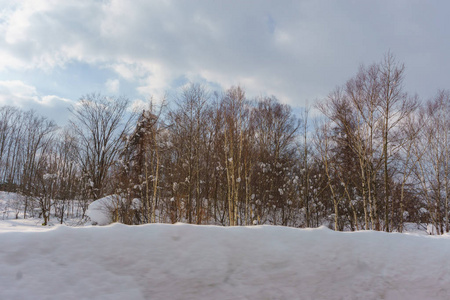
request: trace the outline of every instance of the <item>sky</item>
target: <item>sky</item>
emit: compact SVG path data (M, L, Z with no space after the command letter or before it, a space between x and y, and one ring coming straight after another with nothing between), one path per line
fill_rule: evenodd
M172 97L190 82L201 83L213 91L225 90L234 85L241 85L249 98L275 95L280 101L296 108L314 104L356 74L360 65L379 62L389 50L406 66L405 90L426 100L434 96L438 89L449 89L450 67L450 17L450 1L397 0L360 0L346 1L300 0L296 1L240 0L215 1L155 0L24 0L20 1L0 0L0 106L13 105L28 109L34 109L63 125L69 117L68 108L84 95L95 92L107 95L128 97L133 103L142 104L152 97L157 100L165 96Z

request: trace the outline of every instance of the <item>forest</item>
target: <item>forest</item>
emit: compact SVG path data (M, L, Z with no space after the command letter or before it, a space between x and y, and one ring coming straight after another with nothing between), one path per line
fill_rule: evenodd
M405 66L389 53L379 62L361 67L354 76L308 108L298 112L272 95L247 99L244 87L234 86L222 92L211 91L203 84L191 83L177 93L176 97L148 101L148 107L142 111L131 111L129 98L88 93L70 108L71 118L67 126L60 127L51 120L32 111L10 106L0 107L0 190L22 194L24 199L15 204L16 216L43 218L46 225L52 213L62 223L75 208L82 218L90 202L112 194L118 199L110 209L115 222L130 224L185 222L195 224L211 224L229 226L265 224L299 227L316 227L324 225L336 230L371 230L403 232L405 223L432 224L439 235L449 231L450 155L450 90L438 90L432 99L425 100L404 90Z

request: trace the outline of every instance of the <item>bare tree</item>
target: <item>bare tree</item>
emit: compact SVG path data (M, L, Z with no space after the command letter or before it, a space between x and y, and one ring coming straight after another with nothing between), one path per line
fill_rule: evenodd
M380 104L379 108L383 121L382 131L384 171L384 217L384 227L386 232L390 231L389 214L390 190L389 184L391 176L389 172L389 165L390 159L400 148L405 139L402 135L398 125L417 108L417 101L413 98L409 97L403 90L404 64L398 63L395 58L391 53L387 53L384 59L380 65Z
M417 156L423 153L419 161L418 178L422 186L422 192L429 209L431 219L438 232L442 233L449 230L448 223L448 209L450 179L450 167L449 163L450 159L449 131L450 125L450 91L439 91L435 98L427 103L424 114L425 125L416 150Z
M311 179L310 177L311 173L310 163L311 157L311 148L308 137L309 127L308 123L310 111L309 107L302 112L301 127L302 142L300 148L301 146L300 163L301 164L300 171L301 169L300 175L302 178L302 184L299 185L300 193L300 198L302 199L303 205L305 209L305 213L306 227L312 227L311 216L311 199L312 197L310 189Z
M335 184L336 179L335 176L337 173L337 165L335 160L334 160L332 148L334 147L331 133L332 133L331 123L328 121L321 124L317 124L316 127L315 145L325 172L327 179L327 184L330 191L333 204L334 214L334 230L340 230L339 221L340 216L339 213L339 206L341 202L342 198L338 193Z
M287 225L293 204L292 197L296 197L294 190L298 190L288 183L293 175L293 169L296 162L296 144L297 132L301 123L293 114L291 108L287 105L279 103L275 97L267 97L258 100L255 107L252 112L252 123L257 161L255 162L257 168L260 172L255 175L256 184L255 189L260 199L271 211L271 222L275 224L279 223L283 225Z
M231 227L239 224L238 213L240 208L239 205L242 199L240 196L241 186L246 183L242 179L243 174L244 158L245 129L248 128L248 119L249 113L246 104L245 91L240 87L231 87L225 94L222 100L222 111L224 114L224 136L225 156L223 160L225 166L227 177L227 190L229 223Z
M72 117L71 124L77 137L79 143L78 150L78 157L82 170L83 174L86 178L92 199L98 199L104 195L105 180L111 167L116 160L119 152L124 144L125 138L136 115L126 110L129 105L129 100L125 98L109 97L103 96L99 94L90 94L82 97L71 109Z
M176 170L177 176L173 176L173 185L177 186L174 197L178 200L184 198L185 219L190 223L194 223L201 224L206 215L203 200L208 192L205 183L209 176L206 172L208 162L209 153L207 153L208 135L207 121L209 118L209 101L210 95L208 91L204 86L197 84L191 84L184 89L177 98L175 109L169 112L170 131L172 135L172 142L176 160Z
M21 136L23 131L22 120L23 113L17 108L9 106L0 107L0 166L1 164L0 174L2 183L7 190L12 191L11 189L18 184L16 174L18 173L16 162L17 152L19 143L23 140Z
M56 173L56 183L57 191L55 199L55 212L61 224L64 222L64 213L68 217L70 211L74 209L74 202L76 198L82 196L78 192L81 188L80 171L77 162L77 141L72 130L68 127L67 127L58 132L58 138L55 143L55 163L57 166Z
M381 117L378 111L379 102L380 84L379 80L380 70L378 64L374 64L368 67L361 66L357 75L353 78L349 80L345 86L345 91L349 101L348 102L349 111L353 111L354 113L352 122L355 128L350 128L346 127L345 131L349 137L349 146L355 152L358 157L359 162L361 194L364 212L364 224L365 229L369 229L369 216L371 227L380 230L378 206L374 191L376 187L375 183L378 171L380 169L382 161L379 154L377 142L380 136L379 131L381 121Z
M22 180L22 190L26 196L25 200L24 217L26 217L27 210L29 205L28 196L31 197L35 196L36 185L40 177L38 172L43 162L44 158L43 154L50 148L53 138L53 134L57 127L54 122L38 115L33 110L25 112L24 116L24 120L26 128L25 142L22 150L24 154Z

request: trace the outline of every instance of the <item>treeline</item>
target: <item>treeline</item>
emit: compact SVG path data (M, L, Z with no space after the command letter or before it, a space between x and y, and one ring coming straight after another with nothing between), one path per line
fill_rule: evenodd
M448 209L450 172L450 91L439 91L431 101L424 103L403 91L404 67L388 53L381 62L360 69L357 74L316 105L314 119L308 108L296 115L289 105L282 104L274 97L246 98L243 87L232 87L222 93L211 93L202 85L192 84L181 91L175 99L150 102L148 109L137 113L129 113L129 100L93 94L85 96L71 109L72 117L69 127L61 129L52 122L31 111L25 112L16 108L4 107L0 109L0 173L3 190L19 192L28 200L23 204L24 217L38 211L46 224L51 211L62 221L76 202L84 211L89 203L106 195L115 195L116 200L109 208L115 221L131 224L158 222L234 225L270 224L298 227L312 227L326 225L337 230L352 230L369 229L402 232L406 222L434 225L438 233L449 231Z

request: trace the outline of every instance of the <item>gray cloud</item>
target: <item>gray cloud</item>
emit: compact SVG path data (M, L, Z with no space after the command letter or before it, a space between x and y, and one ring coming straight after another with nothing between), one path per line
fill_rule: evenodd
M450 25L446 13L450 5L444 2L404 1L209 1L44 1L32 0L10 7L1 12L0 23L0 68L4 70L33 69L46 69L51 79L53 68L62 68L69 63L81 62L114 71L119 78L135 85L136 93L146 97L150 94L161 95L175 84L178 78L211 82L226 88L234 84L243 84L250 95L274 94L283 101L295 105L300 105L324 96L336 86L343 83L356 72L359 64L379 61L387 50L391 50L407 67L406 87L427 97L432 95L437 88L445 88L450 70L447 55L449 47L446 30Z

